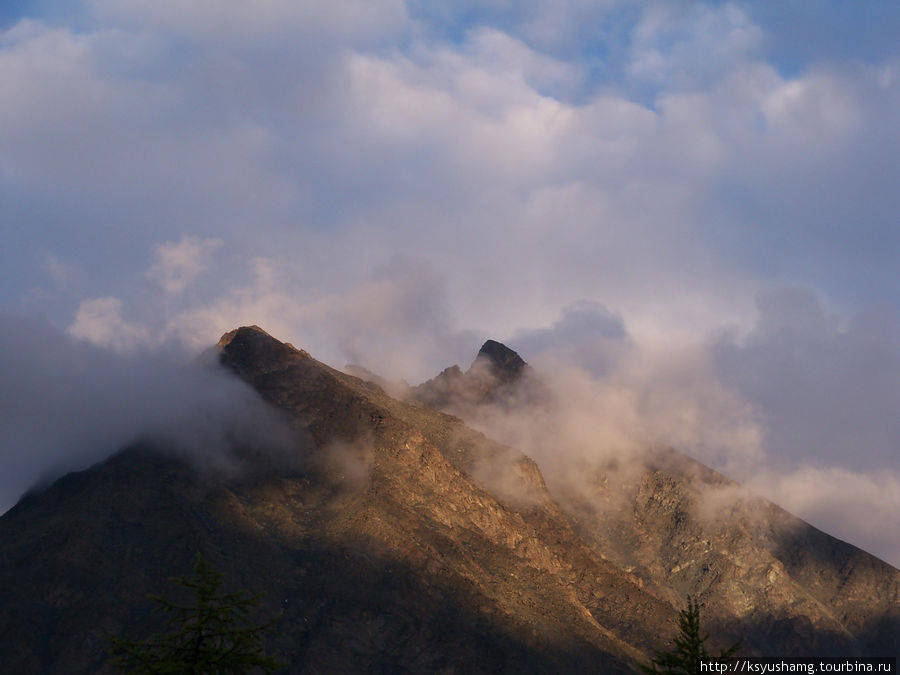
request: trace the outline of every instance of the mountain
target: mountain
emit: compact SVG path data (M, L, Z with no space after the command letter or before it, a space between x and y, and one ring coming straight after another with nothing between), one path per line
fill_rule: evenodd
M610 672L630 672L676 634L678 611L687 592L699 595L716 642L744 636L748 652L764 654L896 654L900 622L900 571L756 498L733 501L713 519L696 509L710 488L734 487L727 479L672 450L649 451L639 470L626 474L607 466L586 467L587 481L548 484L537 465L520 451L491 439L436 407L552 405L538 375L514 352L496 342L486 343L467 372L443 373L398 401L377 384L334 369L252 326L227 333L217 345L221 365L249 384L282 415L292 434L288 453L235 446L236 470L210 468L149 440L125 449L102 463L28 494L0 519L0 662L9 673L106 673L105 654L109 634L144 635L160 626L146 595L165 591L168 577L189 573L198 550L237 587L264 593L264 613L281 616L268 650L290 665L287 672Z
M636 576L652 594L678 606L687 594L703 599L705 624L716 634L742 640L746 651L759 654L809 653L818 655L895 654L900 650L900 575L894 567L803 522L775 505L743 491L738 484L672 448L649 448L635 457L571 466L546 476L553 495L580 536L620 568ZM518 354L498 342L487 341L466 373L455 366L409 392L410 398L462 416L475 425L498 429L518 424L527 428L531 421L563 416L565 401L558 400Z
M447 368L435 377L414 388L398 392L407 400L415 400L429 407L444 410L451 410L464 417L472 416L480 406L489 405L517 406L543 404L549 396L540 379L533 370L517 353L501 343L488 339L482 346L469 368L464 372L456 365Z

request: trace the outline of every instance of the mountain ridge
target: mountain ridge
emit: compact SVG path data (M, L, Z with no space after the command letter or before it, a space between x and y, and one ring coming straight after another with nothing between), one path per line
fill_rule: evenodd
M677 610L684 591L700 591L706 614L722 640L741 630L749 634L748 647L760 653L830 642L845 654L895 646L897 570L829 537L790 522L811 545L809 552L790 544L787 531L768 532L757 520L717 532L697 521L689 510L691 475L677 476L682 456L659 454L657 469L637 477L620 512L599 508L604 494L566 494L548 484L533 459L466 426L459 417L432 409L419 400L397 401L380 386L331 368L254 326L228 332L217 345L221 362L282 413L293 435L290 457L261 457L255 448L235 448L255 469L231 477L205 473L176 456L149 445L136 445L85 471L67 475L43 491L30 493L0 519L0 659L23 672L103 672L104 635L152 628L142 594L159 591L165 577L187 570L197 549L242 586L267 593L266 609L283 612L273 650L295 672L399 669L426 672L630 672L677 631ZM768 553L757 563L750 553L767 538L769 548L785 547L775 581L812 599L789 596L755 615L735 613L733 604L717 600L719 589L752 588L773 566ZM748 557L750 572L725 583L737 567L723 563L729 545ZM859 605L876 592L882 596L876 610L864 615ZM702 588L703 564L720 575ZM710 534L709 552L692 548ZM797 598L806 613L786 611Z
M710 573L734 577L716 583L717 592L705 617L735 639L741 637L734 616L760 624L790 621L778 604L760 596L752 613L743 613L738 598L751 585L772 586L770 576L780 580L783 605L802 606L825 637L816 639L814 630L807 630L807 644L819 653L838 653L843 649L900 649L900 577L894 567L852 545L835 538L760 497L749 495L735 482L683 454L668 448L647 449L639 460L644 470L624 474L631 485L620 485L614 496L620 500L627 494L629 513L595 507L604 497L587 497L568 485L558 486L554 493L580 531L625 569L634 570L648 587L657 587L674 605L687 594L705 597ZM532 368L522 360L521 375L510 383L492 380L492 390L474 405L470 385L458 383L472 372L446 369L439 376L412 390L412 398L476 420L479 404L506 413L510 407L521 407L522 418L555 402ZM739 556L710 549L710 537L722 548L737 546L736 539L705 517L695 518L687 512L710 498L731 510L733 517L757 545L756 550L744 545ZM651 547L649 543L666 542L670 531L682 531L690 529L691 555L673 545ZM770 653L791 648L791 640L775 632L764 639ZM655 499L662 496L670 501L671 513L664 517L648 513ZM827 582L820 578L822 570L814 571L824 550L830 552ZM598 474L598 481L621 479L623 472L581 468ZM654 536L636 537L635 532L643 527L642 519L655 524ZM750 560L761 574L743 569ZM454 381L449 386L440 380L450 373ZM698 541L705 541L708 550L697 550ZM659 561L672 561L668 571ZM870 615L880 611L882 618L873 620ZM498 348L520 357L500 343ZM525 394L515 388L517 382L527 390ZM873 586L879 590L865 592Z

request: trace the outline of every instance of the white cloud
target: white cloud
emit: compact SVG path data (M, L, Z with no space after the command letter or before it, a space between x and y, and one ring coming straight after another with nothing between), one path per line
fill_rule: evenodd
M151 340L150 332L138 323L127 321L122 315L123 301L114 297L105 297L86 300L80 304L73 321L68 330L71 335L96 346L110 348L117 352L132 352L149 344Z
M337 366L353 363L392 377L405 377L414 382L434 375L432 364L461 356L466 358L477 339L469 333L456 329L445 297L443 280L421 262L396 259L370 277L339 292L305 289L292 277L293 267L287 261L258 258L253 261L250 282L223 289L220 295L209 303L187 307L169 322L164 334L198 350L213 343L221 334L241 325L259 325L280 339L292 342L309 350L318 358Z
M655 446L674 447L733 476L743 477L752 474L765 460L762 429L763 417L738 391L721 380L707 351L701 343L670 340L663 342L637 338L629 334L623 319L597 304L579 303L567 309L551 327L521 333L510 342L552 382L565 407L580 412L581 422L566 424L583 428L583 438L608 436L613 428L619 445L630 450ZM586 440L575 455L589 459L595 451ZM526 424L520 440L524 443L533 431ZM552 446L552 441L545 436L544 441Z
M900 510L900 473L893 471L859 472L837 467L820 467L806 466L790 472L765 472L753 477L746 486L836 537L854 544L896 566L900 564L900 519L896 518Z
M158 442L161 450L181 453L212 472L233 471L241 466L232 449L244 442L284 457L288 437L279 420L249 387L221 369L209 370L180 362L181 353L156 353L145 350L139 354L127 356L75 340L44 322L0 313L0 332L5 344L0 356L0 402L0 513L11 507L26 490L68 472L82 470L137 441Z
M350 0L336 4L325 0L309 0L299 3L288 0L259 0L251 4L237 0L195 0L187 4L173 0L88 0L95 14L103 21L147 27L206 43L265 48L265 43L275 37L278 43L301 36L314 43L321 44L323 37L334 43L339 40L364 43L395 36L407 27L408 19L404 3L400 0Z
M470 58L481 65L484 69L489 70L506 79L513 80L520 79L532 89L545 95L550 95L558 99L566 99L582 85L585 74L583 69L576 65L553 58L529 48L524 42L498 30L486 28L478 28L470 33L466 51Z
M582 301L570 305L550 327L520 331L510 339L509 344L528 358L551 359L555 362L577 366L597 377L602 377L618 367L628 351L634 347L621 315L610 311L598 302Z
M827 67L786 80L757 59L747 17L732 6L689 10L662 21L648 8L640 39L665 43L670 32L692 54L706 54L710 35L726 34L730 57L704 88L666 88L652 110L629 97L627 87L602 88L573 102L560 92L583 85L587 63L543 54L513 28L472 27L460 43L428 39L427 30L410 29L402 46L385 26L399 6L373 5L378 46L355 32L370 11L268 3L257 12L230 3L220 18L204 23L206 4L197 3L181 17L174 4L98 4L102 28L78 34L33 23L8 32L0 63L11 95L2 97L4 164L49 226L23 235L25 246L66 231L101 233L123 251L100 262L89 238L76 234L73 253L104 279L90 294L102 296L145 255L148 245L190 231L202 239L222 238L248 258L294 250L307 266L320 266L320 278L363 277L398 252L429 260L447 279L448 300L460 314L496 333L527 324L532 316L549 320L560 307L586 296L627 309L630 323L641 330L704 329L747 313L766 263L790 280L829 287L837 269L846 287L888 288L888 255L872 242L889 233L892 144L875 142L889 131L895 89L880 67L858 79ZM862 208L863 236L849 242L849 226L837 222L839 197ZM840 272L843 257L863 246L868 260L883 256L864 276ZM313 57L292 58L293 45L317 30L328 44ZM309 254L309 235L338 251L326 260ZM849 148L859 140L868 157L853 159ZM822 235L821 214L841 241ZM236 48L231 30L254 49ZM886 169L866 176L865 162ZM662 298L659 287L679 290ZM176 50L180 40L194 48Z
M579 461L624 461L648 445L672 446L721 471L816 526L896 564L900 559L900 526L895 526L900 482L896 464L900 433L895 414L900 405L900 317L886 309L845 318L825 310L810 290L790 288L760 296L757 324L747 332L734 330L707 343L654 342L629 336L623 320L599 305L581 304L568 309L551 327L521 333L510 343L542 371L564 405L560 411L522 415L494 411L478 421L486 430L531 452L551 474L576 466L575 476Z
M211 254L223 244L222 240L217 238L202 239L195 236L184 235L178 242L165 242L154 247L154 261L147 274L162 286L165 292L171 294L180 294L200 274L207 268L207 261Z
M626 69L632 77L669 88L695 87L707 84L755 55L763 39L763 33L740 8L730 2L717 7L700 4L671 3L653 3L646 8L640 21L635 28L631 44L631 60Z

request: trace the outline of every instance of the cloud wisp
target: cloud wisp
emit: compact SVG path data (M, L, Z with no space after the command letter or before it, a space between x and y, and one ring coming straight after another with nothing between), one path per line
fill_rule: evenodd
M0 314L0 330L4 337L4 348L0 357L0 403L0 511L10 508L25 491L72 471L82 470L134 442L148 442L158 448L193 460L197 465L216 474L229 475L242 469L236 448L251 447L257 452L288 461L298 447L283 421L266 406L252 390L222 370L180 360L174 356L146 350L127 356L75 340L42 321Z
M703 341L659 344L630 336L623 319L601 305L582 303L571 306L551 327L521 332L508 341L534 365L547 395L536 399L527 385L522 398L469 406L463 390L456 412L491 437L518 448L536 460L551 487L560 495L593 492L592 482L599 471L610 484L633 485L641 472L659 460L656 449L674 448L744 484L745 490L725 490L699 482L693 487L710 500L759 494L828 532L897 565L900 561L900 527L890 515L896 511L896 487L900 478L895 462L900 433L888 411L900 407L900 343L896 318L888 314L844 319L824 311L815 295L804 289L786 288L759 297L756 324L748 333L712 334Z
M158 283L167 294L181 294L195 278L207 269L207 260L211 253L222 245L222 240L215 238L201 239L195 236L184 235L179 241L160 244L155 247L155 261L148 271L148 275Z

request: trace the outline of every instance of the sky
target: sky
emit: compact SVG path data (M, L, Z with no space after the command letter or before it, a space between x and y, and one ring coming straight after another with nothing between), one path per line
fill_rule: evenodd
M900 565L900 191L900 5L886 0L725 2L600 0L327 1L17 0L0 4L0 327L9 349L4 359L2 469L20 472L22 421L58 414L57 425L75 424L78 395L54 405L15 394L56 377L77 392L86 369L51 370L53 356L87 349L113 371L166 353L195 354L238 325L254 324L336 366L351 362L416 384L454 362L466 365L487 336L509 343L529 361L560 358L600 382L614 381L632 394L634 410L662 438L752 486L822 528ZM66 450L45 448L29 448L29 476ZM40 379L13 365L33 359ZM54 339L28 340L25 324Z

